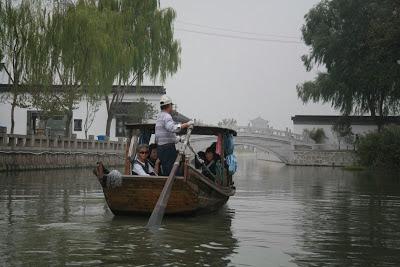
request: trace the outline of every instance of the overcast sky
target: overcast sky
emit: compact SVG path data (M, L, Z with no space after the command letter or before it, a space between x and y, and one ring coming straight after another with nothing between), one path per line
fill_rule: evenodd
M260 116L270 121L272 126L279 128L292 127L291 116L298 114L329 114L336 113L327 105L313 104L305 105L297 98L296 84L313 78L316 73L307 73L299 57L308 51L303 43L285 43L237 39L205 34L215 34L260 39L271 39L287 41L301 41L301 27L304 21L303 17L318 1L314 0L168 0L160 0L163 7L173 7L177 13L175 28L176 38L180 40L182 48L182 65L177 74L167 80L166 84L167 92L178 106L179 111L191 117L211 123L216 123L223 118L236 118L241 125L246 125L250 119ZM220 28L243 32L260 33L257 35L218 30L212 28ZM198 24L208 27L199 27L192 24Z

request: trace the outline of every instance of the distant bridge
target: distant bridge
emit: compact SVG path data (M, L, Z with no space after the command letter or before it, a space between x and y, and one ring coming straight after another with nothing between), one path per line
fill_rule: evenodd
M306 136L295 134L288 130L284 131L271 128L263 129L244 127L238 127L237 130L238 134L235 138L235 145L240 145L253 147L261 151L270 153L275 156L284 163L289 163L293 157L293 153L296 147L302 146L300 147L312 149L313 142ZM217 139L211 136L199 136L191 138L191 142L196 148L205 147Z

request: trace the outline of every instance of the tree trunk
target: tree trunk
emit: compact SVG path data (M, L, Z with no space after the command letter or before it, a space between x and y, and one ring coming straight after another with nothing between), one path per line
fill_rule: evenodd
M372 120L375 122L378 128L378 132L382 131L381 130L381 126L380 125L378 116L376 114L376 110L375 105L369 104L369 107Z
M379 134L382 130L383 128L383 116L377 116L376 122L378 129Z
M106 127L106 131L105 135L109 137L110 137L110 132L111 124L113 117L113 115L111 111L109 111L107 117Z
M13 100L11 111L11 126L10 133L12 134L14 133L15 121L14 116L16 104Z
M68 110L67 114L66 115L65 132L65 136L67 137L71 137L71 122L73 117L73 113L72 110Z
M376 114L375 109L370 108L372 109L370 109L371 116L374 120L376 116Z
M384 110L384 102L385 98L384 93L381 93L379 100L378 107L378 115L377 120L378 132L381 132L383 128L384 124L384 115L385 117Z
M114 113L114 109L113 105L115 102L117 95L116 93L113 93L113 96L111 100L110 99L107 94L106 96L105 94L105 99L107 111L107 115L106 128L105 135L108 137L110 137L110 132L111 124L113 117Z

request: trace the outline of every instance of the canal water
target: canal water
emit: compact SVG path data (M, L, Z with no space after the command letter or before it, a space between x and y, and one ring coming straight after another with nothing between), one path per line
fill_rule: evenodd
M254 155L241 155L239 159L240 168L235 180L237 193L219 213L203 216L181 218L177 217L165 218L163 228L156 234L145 230L146 218L114 217L107 207L100 187L90 170L71 170L24 172L10 174L0 173L0 266L400 266L400 178L398 174L362 172L350 172L337 168L289 167L276 163L254 160Z

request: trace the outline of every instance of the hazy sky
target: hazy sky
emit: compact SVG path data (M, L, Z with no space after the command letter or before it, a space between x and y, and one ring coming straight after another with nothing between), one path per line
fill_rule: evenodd
M183 30L260 39L274 39L292 41L301 41L300 29L304 21L303 17L318 1L314 0L169 0L161 0L161 5L173 7L177 13L177 21L175 25L176 38L180 40L182 48L182 66L178 73L166 81L167 92L178 106L179 111L191 117L215 124L223 118L236 118L241 125L246 125L249 120L260 116L270 121L272 126L279 128L292 127L291 116L298 114L330 114L334 112L329 105L310 104L305 106L297 97L296 84L313 78L316 73L307 73L300 59L301 55L308 51L304 43L284 43L235 39L189 32ZM260 33L256 35L231 32L196 26L191 24L198 24L215 28L221 28L245 32ZM286 36L295 38L276 37L275 35Z

